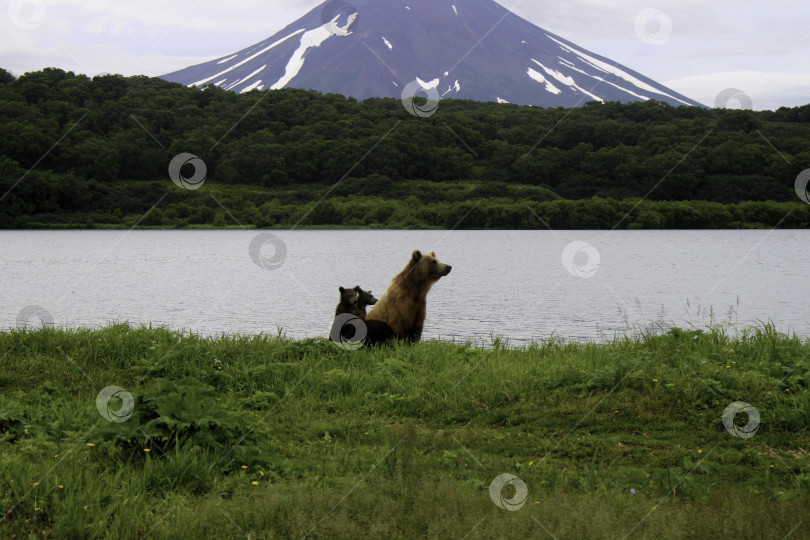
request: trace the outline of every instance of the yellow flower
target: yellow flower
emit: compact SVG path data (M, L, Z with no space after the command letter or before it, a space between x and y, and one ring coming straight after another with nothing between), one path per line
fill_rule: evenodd
M59 485L58 488L60 489L64 489L64 486L63 485Z
M241 468L246 470L248 468L247 465L242 465Z
M89 447L93 447L96 445L93 443L87 443L87 446Z
M657 510L657 506L655 506L651 509L653 510Z
M42 509L39 507L35 507L35 511L39 511Z
M29 430L27 429L25 429L24 432L25 434L29 434Z
M55 458L53 459L57 459L59 458L59 454L55 454L53 457Z
M701 454L702 454L703 450L702 449L698 449L698 453Z
M771 463L770 468L774 468L774 464L773 466Z
M259 472L261 476L264 476L264 472L260 470Z
M540 501L535 501L534 504L540 504Z
M39 483L38 482L34 482L33 485L33 487L38 487L39 485Z
M529 464L529 466L532 466L534 462L532 461L530 461Z
M151 449L149 448L144 448L144 452L148 452L147 453L151 451Z
M659 380L654 378L652 379L654 383L657 383L658 381Z
M259 482L257 481L253 481L251 482L253 486L254 484L254 486L259 484Z
M729 369L732 367L729 365L724 366L727 368L725 369Z

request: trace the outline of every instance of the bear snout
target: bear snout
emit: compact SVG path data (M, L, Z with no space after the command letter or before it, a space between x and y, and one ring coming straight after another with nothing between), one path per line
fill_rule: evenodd
M448 265L445 265L445 270L442 274L443 276L447 276L451 271L452 270L452 266Z

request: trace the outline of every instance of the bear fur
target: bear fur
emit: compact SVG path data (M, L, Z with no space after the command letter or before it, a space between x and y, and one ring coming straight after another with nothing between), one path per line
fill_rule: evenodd
M424 255L416 249L405 268L395 277L387 290L368 314L367 321L380 321L388 325L397 339L414 342L420 341L426 315L426 296L433 284L451 272L452 266L439 262L434 252Z
M339 287L340 297L340 301L336 308L335 317L344 313L353 313L357 309L358 295L357 290L349 288Z
M370 290L366 291L357 286L352 289L356 292L357 298L354 309L351 313L357 316L365 322L367 313L367 307L375 305L377 303L378 299L374 297Z
M366 320L366 310L368 306L376 304L377 300L370 291L365 291L358 286L351 289L339 287L340 301L336 309L335 317L341 314L348 313L353 315L364 321ZM394 338L394 333L388 325L380 321L365 321L367 334L363 344L372 346L384 343ZM355 335L355 326L347 325L341 329L340 334L344 340L349 340Z

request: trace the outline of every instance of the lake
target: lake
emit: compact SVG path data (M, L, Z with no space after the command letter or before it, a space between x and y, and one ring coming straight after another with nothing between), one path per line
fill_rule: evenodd
M779 330L810 337L809 230L662 231L194 231L190 230L148 231L77 230L73 231L0 231L0 328L9 329L21 324L40 325L40 318L62 327L95 327L117 321L171 327L205 335L282 332L293 338L327 336L339 297L338 287L359 285L379 297L416 249L431 252L454 269L431 289L423 338L445 338L491 343L491 336L502 336L515 345L556 336L571 340L595 340L640 329L657 320L680 326L704 327L711 322L729 321L747 325L772 320Z

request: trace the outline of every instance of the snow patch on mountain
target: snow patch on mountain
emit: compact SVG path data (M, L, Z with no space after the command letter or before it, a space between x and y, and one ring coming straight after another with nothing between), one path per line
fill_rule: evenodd
M239 55L232 55L232 56L225 58L222 59L217 62L218 65L221 64L225 63L231 60L237 56Z
M556 70L552 70L533 58L532 61L542 68L546 73L564 85L568 86L600 102L605 102L602 98L577 85L573 78L569 76L567 76Z
M452 8L456 16L458 16L458 11L455 5L452 5Z
M241 90L239 94L245 93L257 88L262 89L263 87L264 86L260 86L262 81L261 79L260 79L255 82Z
M528 68L527 73L531 78L539 83L545 83L545 90L553 94L560 94L562 91L545 78L542 74L532 68Z
M667 93L661 91L618 68L595 58L582 51L576 49L567 45L547 34L550 39L558 44L564 49L577 55L580 59L602 71L614 75L627 81L640 89L644 90L665 96L680 102L689 106L689 103Z
M286 66L284 75L269 88L275 90L285 87L300 71L304 64L306 52L311 48L316 47L320 47L326 40L335 35L339 35L343 37L353 34L349 30L357 16L356 12L349 16L345 27L336 26L339 15L323 26L305 32L301 37L300 44L289 60Z
M389 40L385 37L382 37L382 39L384 43L388 48L389 50L393 50L393 47Z
M582 70L573 66L570 68L594 79L612 86L626 93L631 95L644 101L649 101L651 98L642 95L620 86L599 76L589 74Z
M449 93L454 90L457 94L461 91L461 87L459 81L457 79L453 85L448 85L448 90L442 94L441 95L442 98Z
M439 77L429 82L424 81L418 77L416 77L416 80L424 90L432 90L437 88L440 81Z
M305 31L305 29L300 29L280 39L263 49L228 68L223 71L212 76L190 84L189 83L188 87L199 86L206 84L212 80L225 74L243 65L251 60L268 51L287 40Z
M240 81L241 83L245 83L252 78L258 74L268 66L265 65L267 64L263 65L259 68L255 70L246 77L245 77ZM259 83L261 83L261 80L259 80ZM243 93L246 90L242 90Z

